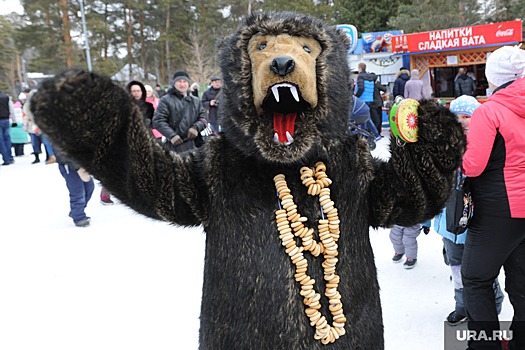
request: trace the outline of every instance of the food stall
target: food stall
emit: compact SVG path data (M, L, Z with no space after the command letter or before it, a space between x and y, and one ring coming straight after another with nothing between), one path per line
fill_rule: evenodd
M396 35L392 39L392 53L410 57L410 68L419 70L422 79L431 85L434 96L447 103L454 98L454 81L460 68L466 68L469 75L475 80L476 86L475 97L482 101L490 94L484 72L486 60L490 53L502 46L522 43L522 20L502 22L446 29L417 33Z

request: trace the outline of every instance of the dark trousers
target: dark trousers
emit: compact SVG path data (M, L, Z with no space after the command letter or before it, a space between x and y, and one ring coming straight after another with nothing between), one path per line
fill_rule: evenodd
M371 118L379 133L381 133L382 129L382 107L380 106L378 107L370 106L370 112Z
M489 337L496 331L501 329L499 325L493 288L492 283L499 274L501 267L504 267L506 277L504 285L514 309L514 317L510 328L513 332L513 338L510 343L511 349L525 349L525 219L515 219L474 215L473 219L470 225L465 246L461 270L464 290L464 296L468 319L469 330L474 330L478 334L483 330ZM501 349L500 341L479 341L469 340L469 349Z
M94 190L94 182L92 178L89 182L83 182L76 170L72 169L68 165L59 164L59 169L66 182L66 185L69 191L70 203L70 211L69 215L73 220L75 224L81 220L86 219L85 209L91 197Z
M33 148L34 154L40 154L42 153L41 146L43 143L47 155L46 159L54 155L54 152L51 144L47 138L43 135L42 134L38 134L30 133L31 143Z
M0 119L0 152L5 163L12 163L14 160L11 150L12 146L9 132L9 128L10 124L9 119Z
M24 144L22 143L12 143L13 148L15 152L15 156L23 156L24 154Z

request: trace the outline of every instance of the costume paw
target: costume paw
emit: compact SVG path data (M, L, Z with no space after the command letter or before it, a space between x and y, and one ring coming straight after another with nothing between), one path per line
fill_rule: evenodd
M93 157L96 148L105 141L113 139L123 125L126 125L133 110L133 106L131 98L127 92L106 77L81 70L69 70L43 82L40 88L30 99L30 108L38 125L51 140L52 144L69 151L82 146L82 153L86 158Z
M418 153L422 151L430 156L436 165L444 170L455 170L459 164L465 149L466 140L461 127L454 114L450 112L447 108L431 100L425 100L420 102L418 124L418 139L417 143L420 149Z

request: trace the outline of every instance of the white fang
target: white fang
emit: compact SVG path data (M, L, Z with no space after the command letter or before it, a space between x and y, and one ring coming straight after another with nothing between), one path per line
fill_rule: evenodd
M297 90L295 86L291 86L290 89L291 93L296 101L299 102L299 96Z
M289 88L292 95L297 102L299 102L299 97L298 92L296 87L290 84L286 83L280 83L282 84L277 84L271 87L271 90L273 94L276 101L279 102L280 98L278 90L279 87L285 87Z
M290 133L288 131L286 132L287 142L285 142L285 145L289 145L294 142L294 140Z

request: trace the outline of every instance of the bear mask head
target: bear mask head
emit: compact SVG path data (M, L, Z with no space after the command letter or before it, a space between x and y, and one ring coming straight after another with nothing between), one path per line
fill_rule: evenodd
M351 96L348 84L349 71L347 59L348 40L345 34L313 17L289 12L272 12L249 16L239 30L224 41L221 50L221 65L224 83L221 104L222 122L226 137L248 156L254 156L270 162L293 163L305 158L312 152L325 151L340 142L345 133Z

